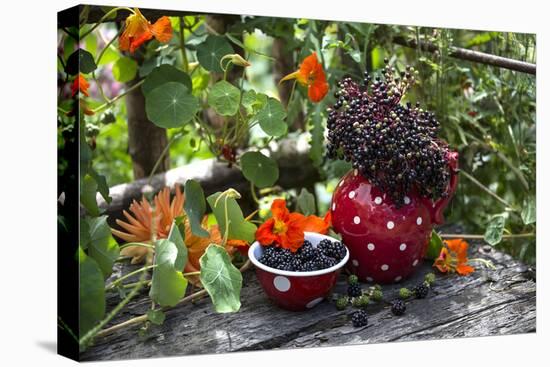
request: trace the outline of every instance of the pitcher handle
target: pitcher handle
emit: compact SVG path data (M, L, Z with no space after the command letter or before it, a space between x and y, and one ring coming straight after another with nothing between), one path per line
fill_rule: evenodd
M450 173L451 177L446 191L446 196L439 199L433 204L432 219L432 223L437 224L444 224L444 219L443 212L446 207L451 199L457 188L458 182L458 152L450 151L447 154L448 164L450 169Z

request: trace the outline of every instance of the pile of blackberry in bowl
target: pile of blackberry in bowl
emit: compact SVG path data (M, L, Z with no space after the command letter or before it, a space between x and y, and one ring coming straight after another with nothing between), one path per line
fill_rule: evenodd
M287 249L279 247L273 245L264 247L262 255L258 259L259 262L271 268L285 271L302 272L309 272L326 269L330 268L340 263L345 257L347 253L346 247L339 241L335 241L328 239L323 239L316 245L312 244L307 238L300 248L294 253Z
M328 129L327 158L341 159L352 163L353 167L380 190L390 195L397 207L401 206L407 193L414 189L423 197L435 200L445 196L450 177L449 166L449 148L447 143L438 137L440 126L433 113L420 108L420 104L401 103L410 87L416 83L416 71L408 65L400 74L384 60L386 64L380 76L374 77L366 72L362 85L348 77L341 80L335 93L336 102L328 111L327 125Z

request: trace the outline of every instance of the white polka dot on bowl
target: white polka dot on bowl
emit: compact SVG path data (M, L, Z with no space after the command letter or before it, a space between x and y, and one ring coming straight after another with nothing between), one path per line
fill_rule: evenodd
M369 243L367 246L368 250L373 251L375 249L375 245L373 243Z
M355 197L355 191L350 191L348 195L349 198L352 199Z
M354 224L360 224L361 219L360 218L359 216L355 216L353 219Z
M422 217L418 217L416 220L417 225L421 225L422 223Z
M405 195L404 200L405 205L406 205L410 204L411 200L407 195L406 197Z
M395 277L394 281L396 282L400 282L398 281L402 280L402 276L399 276Z
M400 251L406 251L404 250L408 247L407 246L405 243L401 243L399 247Z
M393 229L395 225L393 221L388 221L387 224L387 228L391 230L392 229Z
M418 263L418 259L414 260L415 261L411 264L414 266L416 266Z
M380 205L382 202L382 198L378 196L374 199L375 204Z
M278 291L282 292L286 292L290 289L291 285L289 279L283 276L276 276L273 281L274 286Z
M389 269L389 265L385 264L384 263L381 267L382 272L383 271L387 271Z
M356 266L356 268L359 264L357 260L355 259L353 259L352 262L353 266Z

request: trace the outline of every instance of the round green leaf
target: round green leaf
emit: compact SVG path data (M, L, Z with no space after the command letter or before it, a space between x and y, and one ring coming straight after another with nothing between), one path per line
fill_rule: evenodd
M240 159L243 174L247 180L251 182L256 186L260 188L270 187L276 182L279 176L279 170L275 161L259 152L246 152Z
M172 128L179 127L191 120L195 114L199 109L199 104L198 99L189 93L186 86L177 82L168 82L150 91L146 96L146 112L149 119L159 127L168 128Z
M283 121L286 117L286 113L283 108L280 102L273 98L269 98L267 102L259 112L256 116L263 131L268 135L276 137L284 135L287 131L287 124Z
M70 75L77 75L80 71L80 73L87 74L93 72L97 67L94 58L91 53L82 49L78 49L70 55L67 60L65 71Z
M234 86L226 81L222 80L217 83L212 87L210 92L208 96L208 103L218 114L226 116L233 116L238 112L240 100L240 93L239 89Z
M127 57L122 57L117 60L113 66L113 75L116 80L120 82L127 82L132 80L135 78L138 68L138 64L134 59Z
M87 256L80 246L78 251L79 265L79 318L80 326L79 335L81 337L94 326L100 320L104 317L106 307L104 289L105 288L103 275L98 265L95 260Z
M189 92L193 91L192 90L192 82L188 74L178 69L173 66L167 64L163 64L155 68L149 73L144 82L141 88L144 95L146 95L151 91L156 88L166 83L171 82L178 82L186 86Z
M234 50L225 37L211 35L206 38L206 41L197 46L197 58L201 66L210 71L219 72L223 71L220 66L220 61L223 56L234 53Z
M232 263L227 251L222 247L215 244L210 244L200 259L201 272L200 273L201 283L210 296L216 312L222 313L239 311L241 305L240 298L240 294L242 286L242 274Z
M187 280L183 275L181 270L175 268L175 264L178 256L178 248L172 241L162 239L156 242L155 247L156 251L155 258L155 263L156 267L154 267L149 296L157 303L162 306L174 306L184 296L187 286Z

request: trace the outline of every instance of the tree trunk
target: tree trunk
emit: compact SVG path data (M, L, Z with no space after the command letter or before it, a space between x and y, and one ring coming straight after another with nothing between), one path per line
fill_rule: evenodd
M129 153L132 159L133 167L134 179L138 179L148 177L152 171L155 164L168 144L168 140L166 130L158 127L148 120L145 109L145 98L140 87L130 92L126 97L126 102L128 122L128 139ZM156 173L167 171L170 167L169 153L167 153L162 160L156 170ZM133 82L128 83L129 88L138 81L136 78Z
M273 70L274 80L277 87L280 99L284 106L288 106L288 105L293 83L291 82L286 82L279 84L279 81L285 76L295 71L296 67L293 60L292 50L288 49L285 44L285 40L279 38L275 38L272 47L272 54L275 59ZM292 121L290 126L291 130L305 130L304 117L303 112L300 110L296 115L295 119Z

